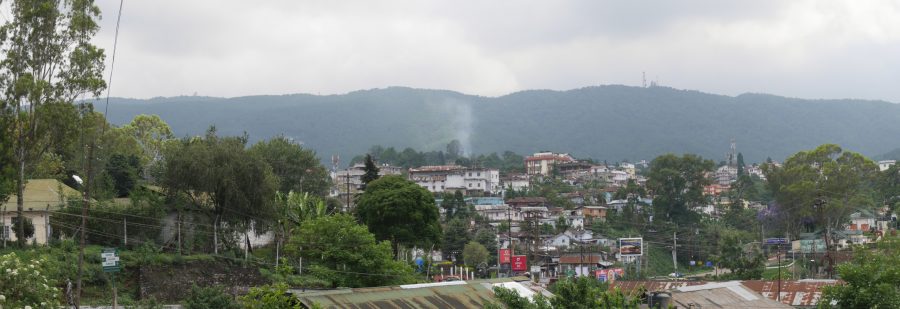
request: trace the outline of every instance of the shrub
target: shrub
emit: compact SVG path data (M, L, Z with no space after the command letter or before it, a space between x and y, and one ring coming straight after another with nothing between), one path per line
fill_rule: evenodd
M48 280L46 268L47 260L43 258L25 262L14 253L10 253L0 257L0 274L3 278L0 282L0 308L22 308L28 306L35 308L50 308L59 306L60 291Z
M253 309L270 309L293 308L302 308L299 300L287 293L287 285L282 283L268 285L252 288L250 289L249 293L241 298L244 308Z
M226 309L238 307L233 300L232 296L225 293L221 287L199 287L195 285L191 288L189 296L184 302L184 307L187 309L217 309L221 308Z

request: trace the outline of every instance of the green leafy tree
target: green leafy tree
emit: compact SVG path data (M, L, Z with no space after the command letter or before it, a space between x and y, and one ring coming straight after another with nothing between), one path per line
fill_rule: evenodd
M490 255L490 260L487 262L492 265L496 263L498 251L498 244L497 237L495 232L489 228L483 228L478 230L475 236L474 240L483 246L488 251Z
M795 235L805 228L810 231L824 229L826 245L830 247L832 242L831 231L840 230L848 220L850 214L860 209L871 209L874 205L874 183L877 173L877 167L875 163L858 153L845 151L835 144L824 144L813 150L798 152L787 159L783 166L768 164L763 167L771 190L777 204L773 214L783 229Z
M476 266L482 263L487 263L491 256L487 249L482 245L475 241L471 241L466 244L463 250L463 260L466 265L472 266Z
M331 282L332 287L360 287L402 284L414 281L412 268L403 262L393 260L390 242L384 241L378 242L365 226L358 224L353 217L345 214L319 217L306 222L294 232L285 249L287 256L296 259L303 257L304 267L317 278Z
M446 259L453 259L458 263L463 262L459 258L464 248L465 244L469 242L470 238L467 222L457 218L450 221L447 226L446 230L444 233L442 252Z
M673 154L665 154L656 158L650 163L647 186L655 195L653 206L657 217L672 222L686 223L698 221L698 216L691 208L704 204L703 187L711 183L705 174L712 171L714 162L693 154L686 154L680 157Z
M852 261L837 266L837 271L844 284L833 285L824 288L822 299L819 303L819 308L900 308L900 243L897 238L887 238L878 244L878 250L869 250L865 248L855 248Z
M150 179L154 174L152 171L158 168L159 164L162 160L165 143L173 140L174 136L171 129L168 124L157 115L151 115L141 114L134 117L130 123L122 127L122 132L135 140L139 149L143 177Z
M764 268L765 259L757 246L747 245L751 241L753 237L745 231L733 230L725 230L720 232L719 237L719 242L717 248L717 261L721 266L731 270L736 277L744 280L761 278Z
M18 216L22 216L24 205L24 189L26 181L26 166L39 159L47 148L46 140L51 137L48 133L56 125L58 120L46 117L45 111L55 105L71 105L80 95L98 96L106 86L102 77L104 55L102 50L91 44L91 39L99 29L96 21L100 15L99 8L90 0L60 2L47 0L10 0L11 19L0 28L0 51L3 55L0 65L0 100L2 116L9 120L6 133L12 138L14 165L17 171L16 188ZM20 239L19 246L24 245L24 239Z
M361 182L362 180L364 186L369 184L370 182L375 180L379 178L379 169L370 154L366 154L364 165L364 173L361 177Z
M119 154L113 154L107 163L106 168L106 172L113 184L113 189L117 197L127 197L131 191L135 187L138 180L141 167L139 158L135 156L126 156Z
M591 308L638 308L640 301L638 298L628 297L619 289L612 289L606 284L589 277L579 277L572 279L560 280L553 288L554 297L550 298L550 302L554 308L582 308L586 309Z
M163 179L163 186L171 197L185 197L202 210L208 212L214 219L214 252L218 252L218 235L217 230L224 222L228 222L230 226L243 228L246 232L252 223L257 232L264 232L268 227L267 222L275 219L277 213L273 203L276 190L276 177L272 174L271 169L262 159L252 154L245 149L247 137L217 137L214 128L210 128L204 138L186 138L168 148L165 157L166 164Z
M380 240L390 240L396 251L398 245L406 245L423 247L427 244L440 243L441 237L441 227L439 221L439 212L435 204L433 195L422 187L399 176L385 176L369 183L366 190L359 198L356 211L359 218L376 236Z
M745 164L743 155L739 152L737 155L737 161L736 159L737 169L737 176L743 176L745 172L744 167L745 169Z
M896 213L900 207L900 165L895 164L886 170L879 173L877 177L876 186L881 200L885 206L888 206L892 213Z
M261 158L270 165L274 174L279 180L278 190L282 192L308 192L316 195L323 196L327 194L331 184L326 168L321 163L314 151L307 149L283 136L278 136L269 140L256 143L249 149L251 153Z
M200 287L196 285L193 285L187 298L182 302L185 309L235 309L239 307L234 301L231 295L225 293L222 287Z

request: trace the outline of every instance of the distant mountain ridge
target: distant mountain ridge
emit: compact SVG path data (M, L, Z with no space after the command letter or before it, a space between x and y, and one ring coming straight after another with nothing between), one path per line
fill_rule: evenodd
M399 87L356 91L339 95L314 95L306 94L251 96L231 98L191 97L154 98L145 100L112 98L109 107L110 121L116 124L126 123L137 114L158 114L171 125L177 136L199 135L214 124L222 135L238 135L247 132L252 142L281 134L292 138L317 151L323 161L328 161L331 155L340 154L344 165L352 156L362 153L375 144L421 150L437 150L453 139L460 140L468 152L486 153L510 150L523 154L544 150L568 152L577 157L611 161L650 159L662 153L695 153L718 161L723 159L733 138L748 162L760 162L769 157L780 160L797 151L812 148L823 143L838 143L846 149L872 156L880 155L900 146L900 105L882 101L852 100L805 100L762 94L744 94L735 97L661 87L646 88L613 85L581 88L567 91L529 90L498 97L473 96L446 90L430 90Z

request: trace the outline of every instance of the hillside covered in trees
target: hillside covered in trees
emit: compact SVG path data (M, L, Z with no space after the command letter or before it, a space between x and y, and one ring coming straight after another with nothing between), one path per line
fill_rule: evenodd
M544 150L569 152L578 157L612 161L650 159L662 153L696 153L708 158L722 158L733 138L749 162L760 162L770 157L779 161L795 151L826 143L837 143L870 156L877 156L900 146L900 105L881 101L847 100L804 100L760 94L745 94L734 97L660 87L598 86L565 91L529 90L498 97L472 96L450 91L414 89L398 87L357 91L340 95L316 95L304 94L226 98L196 97L157 98L145 100L112 99L108 118L115 124L125 123L138 114L158 114L171 125L176 136L200 135L212 124L224 135L240 135L246 132L253 141L282 134L317 151L324 162L333 154L341 154L343 166L352 157L366 151L373 145L424 150L440 150L454 138L460 141L466 154L501 153L508 150L523 154Z

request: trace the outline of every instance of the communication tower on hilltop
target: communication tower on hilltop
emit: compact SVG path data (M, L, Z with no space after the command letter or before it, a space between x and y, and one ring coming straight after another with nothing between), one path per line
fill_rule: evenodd
M736 142L734 138L731 139L730 148L730 152L726 155L727 157L727 161L729 166L736 166L737 162L736 161Z

